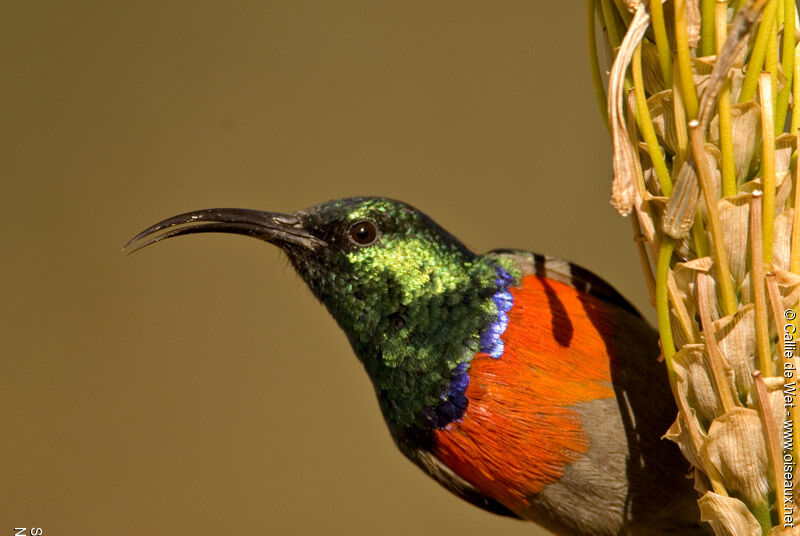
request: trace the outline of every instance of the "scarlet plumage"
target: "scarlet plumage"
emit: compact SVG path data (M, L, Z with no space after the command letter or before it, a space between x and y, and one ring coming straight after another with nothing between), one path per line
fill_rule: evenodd
M566 284L527 274L518 286L509 289L515 300L509 315L509 325L502 337L506 349L499 360L484 354L477 354L470 365L470 383L466 393L470 403L462 419L437 432L437 457L457 474L487 495L516 510L527 507L527 498L561 478L565 464L572 462L588 451L589 440L572 406L589 400L612 397L609 349L586 309L606 307L601 301ZM560 308L551 306L554 295L560 302Z

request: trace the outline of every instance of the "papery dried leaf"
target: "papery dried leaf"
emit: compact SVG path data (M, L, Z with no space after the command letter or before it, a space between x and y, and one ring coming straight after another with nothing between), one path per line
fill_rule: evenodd
M707 169L713 171L710 177L712 181L713 191L713 197L718 200L722 194L722 183L720 165L721 154L718 148L709 142L704 145L704 153L707 159L708 164ZM700 196L698 207L707 221L707 213L704 196Z
M699 75L707 76L710 75L716 62L716 56L709 56L707 57L692 58L691 61L693 72Z
M782 212L775 218L773 234L773 246L772 261L774 265L784 270L788 270L789 268L791 249L791 241L793 217L793 209L790 208Z
M678 239L686 237L692 225L697 208L700 194L700 187L695 162L689 159L681 167L676 177L673 192L667 203L662 220L662 230L668 235ZM716 167L716 161L713 154L707 152L706 156L711 166Z
M644 6L640 5L626 33L613 64L609 81L608 96L608 112L612 135L614 179L613 177L611 203L621 215L628 215L637 201L636 183L638 164L637 155L629 134L625 120L624 107L624 86L625 76L635 50L643 38L649 24L650 14Z
M740 5L728 32L728 37L717 56L717 61L707 86L700 99L698 115L701 131L707 127L716 107L716 103L719 92L725 80L733 67L740 64L748 40L766 2L751 2Z
M623 3L628 10L628 11L633 12L637 10L639 8L641 4L641 0L622 0Z
M683 263L678 263L671 271L675 284L679 298L682 302L690 318L695 318L696 314L696 302L695 298L696 278L696 270L684 268Z
M790 167L791 155L795 148L797 143L796 136L788 133L783 133L776 138L775 163L775 167L776 177L780 177L784 174L789 172Z
M655 239L655 226L651 216L639 206L635 206L636 216L638 219L642 233L646 241L651 242Z
M711 425L708 432L708 438L700 452L704 461L714 466L722 476L729 490L740 492L744 499L751 503L764 503L770 490L767 474L767 455L761 421L757 411L748 408L736 407L715 420Z
M707 272L711 269L713 262L709 256L676 264L671 271L680 297L690 318L695 318L697 310L696 291L696 275L698 271Z
M713 265L713 260L709 257L702 257L682 263L681 262L681 266L687 269L695 271L704 272L708 272L712 269Z
M774 430L782 430L786 411L784 407L784 395L783 390L784 384L783 377L768 378L774 380L779 380L779 382L767 382L765 377L765 385L767 392L767 402L769 406L770 416L772 420Z
M783 308L789 308L796 307L800 298L800 275L795 274L786 270L774 266L770 268L775 274L780 293L783 298ZM795 311L796 313L800 313L800 311Z
M708 522L714 531L716 536L761 536L762 532L759 523L743 502L738 499L717 494L713 492L708 492L698 500L702 521Z
M718 203L718 208L721 227L723 231L723 237L729 263L729 267L736 283L740 285L746 274L749 251L748 241L749 237L749 206L752 195L744 193L736 196L721 199Z
M717 297L717 282L714 277L708 276L707 279L707 284L703 287L697 286L698 291L696 297L699 309L704 303L706 308L709 313L710 320L713 321L720 317L720 309Z
M662 219L662 230L668 235L677 239L686 237L692 225L696 211L700 193L700 188L694 161L690 160L682 164L675 181L673 192L667 203Z
M707 358L704 344L686 344L672 358L674 370L675 370L677 387L683 392L687 400L705 421L709 422L723 413L722 406L707 366Z
M653 94L647 100L652 122L657 135L661 144L665 147L668 152L675 154L677 151L678 144L675 131L674 110L674 103L672 90L665 90Z
M745 275L745 276L739 288L739 302L743 304L751 304L754 302L752 293L751 282L751 273L749 270Z
M652 95L657 93L664 89L664 82L663 75L661 70L658 56L657 47L645 39L642 43L642 73L644 89L647 95Z
M713 322L714 329L720 349L733 372L736 391L741 394L749 392L753 384L752 373L756 350L754 304L749 304L739 309L734 315L723 317Z
M701 22L701 18L699 6L699 0L687 0L686 3L687 27L689 46L691 48L696 48L700 40Z
M791 176L787 171L776 177L776 183L777 187L775 197L775 207L777 213L783 210L787 207L787 202L792 190L792 185L793 181Z
M682 327L680 320L676 314L671 309L670 314L670 323L673 341L674 345L677 349L681 349L685 345L691 342L687 337Z
M750 168L757 163L761 143L760 108L754 101L733 106L731 112L731 126L734 149L734 163L737 184L743 182L749 175ZM720 146L719 135L719 119L717 114L712 120L709 129L709 141L718 147ZM753 161L755 156L757 162Z
M695 410L689 406L686 419L681 411L678 416L663 437L677 444L683 455L693 466L702 469L704 465L700 454L701 440L703 434L698 424Z

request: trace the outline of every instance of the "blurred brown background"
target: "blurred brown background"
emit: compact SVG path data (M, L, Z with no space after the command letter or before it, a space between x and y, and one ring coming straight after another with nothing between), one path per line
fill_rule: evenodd
M2 222L0 408L0 533L15 527L42 527L45 534L503 534L538 534L532 525L491 516L449 495L397 452L382 421L370 384L342 335L274 248L247 238L207 235L174 240L125 259L118 249L145 225L180 212L217 205L288 211L337 197L365 194L399 197L423 209L473 248L521 247L574 259L607 278L642 309L649 310L628 223L609 208L609 146L592 93L587 60L583 2L262 1L230 2L4 2L0 34L2 57Z

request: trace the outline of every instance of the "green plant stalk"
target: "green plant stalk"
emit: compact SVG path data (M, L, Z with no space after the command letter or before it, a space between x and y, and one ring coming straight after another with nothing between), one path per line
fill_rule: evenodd
M792 95L794 103L800 103L800 46L796 46L794 53L794 64L792 86ZM792 107L792 114L790 131L792 135L797 135L798 129L800 126L800 105L796 104Z
M595 11L598 6L598 0L586 0L588 28L588 34L589 60L591 71L591 76L595 94L600 112L604 123L610 134L610 127L607 106L607 97L602 78L599 62L599 57L596 39L596 22Z
M674 0L675 38L677 53L679 80L682 96L687 116L690 120L697 118L698 108L698 99L695 86L693 81L690 50L689 50L686 14L686 0Z
M751 291L754 298L755 312L756 344L759 368L764 376L772 376L771 353L769 335L767 306L764 285L764 269L762 236L759 226L762 214L762 205L763 197L754 195L750 203L751 248Z
M673 80L672 55L666 30L662 2L659 0L650 0L651 20L651 24L654 34L657 51L662 74L666 88L672 88Z
M715 54L715 0L702 0L700 8L701 12L701 31L700 52L702 56L710 56Z
M793 72L795 40L795 12L796 8L794 0L784 0L784 21L783 40L781 64L784 75L788 77Z
M781 68L784 75L787 79L783 87L778 94L776 103L775 120L775 137L779 136L783 131L785 124L788 110L789 98L794 82L794 59L795 37L794 27L795 15L795 4L793 0L785 0L784 5L784 18L783 41L781 60Z
M673 85L671 89L673 90L673 106L674 128L676 136L677 152L673 161L673 168L678 169L688 159L689 151L689 142L687 134L687 126L686 113L681 92L677 86ZM679 79L678 65L674 63L673 67L674 73L673 80Z
M720 138L722 197L728 197L736 195L738 187L736 183L733 136L732 131L732 119L730 89L730 81L726 80L721 88L718 99L719 127ZM717 53L722 50L727 36L727 2L717 2L715 11L716 23L715 27L716 33L716 49Z
M775 22L777 9L777 4L778 0L770 0L763 12L756 39L754 46L747 64L747 70L745 74L738 103L747 102L754 99L758 83L758 78L765 60L768 44L772 31L772 26Z
M694 245L695 252L698 258L709 256L709 248L701 212L698 210L695 215L695 218L691 229L693 245Z
M675 375L672 358L676 352L673 339L670 320L668 289L668 279L672 254L674 250L674 241L667 236L663 236L659 249L656 270L656 306L658 326L662 350L670 377L674 380Z
M616 9L612 7L611 0L600 0L604 22L608 35L611 46L614 51L620 46L621 42L619 27L617 26Z
M789 98L792 88L792 84L790 80L787 81L778 94L775 106L775 112L774 135L776 137L783 133L784 127L785 127L786 117L788 110Z
M762 225L763 262L768 263L772 261L772 246L774 229L775 207L775 186L776 182L775 171L775 147L774 124L771 75L765 72L759 78L759 88L761 101L762 145L763 194Z
M767 50L765 58L765 65L764 70L770 73L772 81L772 98L773 104L777 99L778 65L778 35L777 31L778 25L777 17L771 28L770 38L767 43ZM775 4L781 6L782 3Z
M632 20L633 16L628 10L622 1L623 0L614 0L617 12L625 27L627 28Z
M689 124L691 144L697 166L697 170L706 206L708 218L708 228L712 239L713 249L713 258L717 273L717 282L720 292L722 309L725 316L735 314L738 308L727 255L722 238L722 231L715 196L715 191L704 160L705 150L703 136L698 120L693 120Z
M672 180L659 144L649 111L645 94L641 61L641 43L634 51L631 67L638 120L638 124L643 138L647 146L649 155L654 167L655 173L664 195L669 196L672 191Z

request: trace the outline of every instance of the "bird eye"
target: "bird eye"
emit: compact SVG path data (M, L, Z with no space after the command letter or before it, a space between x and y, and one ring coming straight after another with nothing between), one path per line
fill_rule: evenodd
M353 224L350 228L348 232L350 239L356 244L360 246L365 246L370 245L375 242L378 237L378 229L371 221L360 221Z

